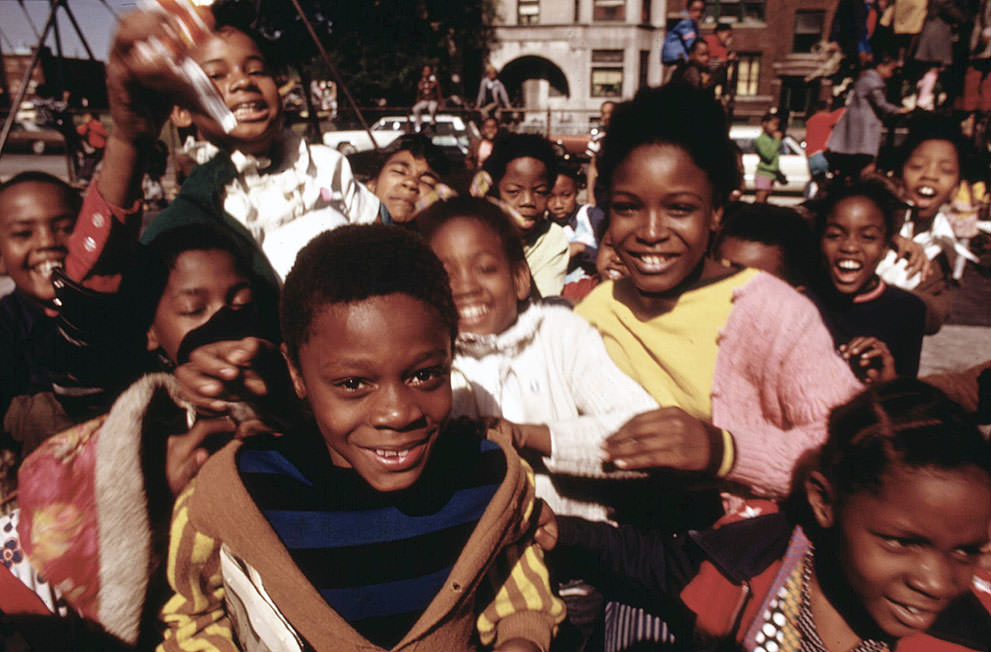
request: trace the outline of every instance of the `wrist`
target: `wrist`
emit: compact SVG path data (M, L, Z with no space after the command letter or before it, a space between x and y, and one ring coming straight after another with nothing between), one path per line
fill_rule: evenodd
M725 477L732 469L735 458L735 445L732 436L728 431L709 424L705 424L709 436L710 452L709 460L704 472L717 477Z

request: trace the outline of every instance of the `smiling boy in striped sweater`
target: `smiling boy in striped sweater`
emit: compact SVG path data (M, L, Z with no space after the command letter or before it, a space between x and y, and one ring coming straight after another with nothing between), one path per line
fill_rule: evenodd
M309 408L302 425L282 437L262 437L230 445L212 457L175 504L167 577L177 593L162 611L169 628L160 650L218 649L325 650L546 650L565 609L551 592L544 562L529 527L536 513L532 470L510 450L486 440L478 423L449 421L451 348L458 322L443 266L418 238L392 226L348 226L319 236L302 250L284 288L281 313L286 353L296 391Z

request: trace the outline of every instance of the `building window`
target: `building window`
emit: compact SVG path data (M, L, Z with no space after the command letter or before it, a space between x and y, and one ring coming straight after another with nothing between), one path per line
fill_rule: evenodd
M593 0L593 21L625 21L625 10L626 0Z
M650 52L649 50L640 50L638 77L638 89L647 87L648 83Z
M825 19L825 11L796 11L794 31L793 51L798 53L811 52L813 48L822 38Z
M765 17L765 0L705 0L706 4L703 22L710 24L717 22L763 22Z
M758 53L738 53L737 66L737 85L736 96L754 96L758 95L759 87L761 60L761 55Z
M591 72L591 97L616 97L622 95L624 50L591 50L591 61L593 65ZM607 67L601 64L614 64Z
M618 97L622 95L623 73L622 68L592 68L591 73L591 97Z
M651 23L652 15L652 4L651 0L642 0L641 9L641 24L647 25Z
M518 0L518 24L523 25L533 25L539 23L539 0Z

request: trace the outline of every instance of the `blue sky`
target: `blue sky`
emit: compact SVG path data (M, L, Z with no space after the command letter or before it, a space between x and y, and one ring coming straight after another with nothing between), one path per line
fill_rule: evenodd
M0 0L0 43L5 54L14 51L27 51L37 43L37 38L31 24L39 31L43 28L49 13L49 0L23 0L23 5L15 0ZM68 5L80 26L96 58L105 60L115 26L115 19L111 9L119 14L134 9L136 4L133 0L78 0L69 0ZM86 53L66 14L59 9L58 18L64 52L66 56L85 58ZM50 34L46 43L54 50L54 37ZM30 16L30 23L25 15L25 10Z

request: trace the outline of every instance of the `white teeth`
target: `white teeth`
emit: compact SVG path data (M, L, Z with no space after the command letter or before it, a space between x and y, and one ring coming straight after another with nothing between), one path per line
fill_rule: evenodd
M862 269L862 265L859 261L851 260L839 260L835 265L841 269L851 271L858 271Z
M923 186L918 188L916 192L919 196L926 197L932 197L936 195L936 191L933 187L927 186Z
M404 459L408 455L409 451L405 450L401 451L385 449L375 449L375 453L380 457L394 459Z
M905 605L905 609L911 613L916 614L921 613L921 611L920 610L916 608L911 606Z
M672 258L666 255L640 255L639 257L645 266L651 268L659 268Z
M63 262L59 260L48 260L50 261L45 261L34 266L34 271L45 276L50 278L55 269L61 269L63 266Z
M235 116L238 120L249 119L255 116L256 113L264 109L267 106L262 102L246 102L235 105L235 106L232 110Z
M472 305L458 308L460 318L467 321L470 321L482 318L488 313L488 307L481 305Z

